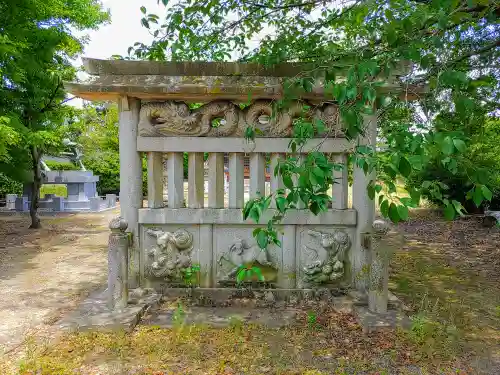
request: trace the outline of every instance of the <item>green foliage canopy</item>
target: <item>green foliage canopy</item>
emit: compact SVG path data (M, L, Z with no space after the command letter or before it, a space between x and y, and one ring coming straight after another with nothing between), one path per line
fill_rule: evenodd
M378 202L382 214L395 222L406 219L409 207L416 207L422 195L429 196L443 206L445 216L451 219L464 212L462 204L448 194L446 185L436 181L425 180L419 188L409 184L412 175L419 173L435 157L449 173L455 174L464 167L459 163L470 148L470 127L484 126L487 116L498 109L500 27L499 23L500 5L494 0L359 0L348 1L328 0L212 0L206 3L190 0L180 0L170 5L167 0L161 0L166 7L165 17L149 13L145 7L141 8L143 26L151 30L156 39L149 45L137 43L129 49L130 58L157 60L239 60L270 64L299 61L311 63L311 68L285 84L284 98L276 106L283 106L311 89L315 79L322 79L332 102L337 103L348 138L355 138L365 132L363 117L372 113L376 106L380 125L379 152L369 147L358 147L351 161L367 173L376 172L377 179L366 188L371 199L379 192ZM310 153L304 161L291 155L274 171L281 173L288 191L276 192L274 197L282 213L269 222L267 229L257 230L254 234L262 243L277 242L273 227L287 210L301 202L313 212L318 213L326 208L328 187L332 184L331 173L338 166L319 153ZM490 181L485 178L483 169L471 164L466 176L471 186L468 195L477 205L492 198ZM322 132L322 124L300 119L295 122L292 151L304 144L309 138ZM270 197L263 197L248 203L243 214L258 222L262 213L269 205ZM388 92L382 89L395 74L400 74L402 65L409 67L399 79L404 93ZM411 197L397 195L396 180L405 183Z
M70 61L83 50L85 38L78 35L82 30L95 28L108 20L108 13L102 11L100 2L96 0L1 0L0 5L0 133L0 161L3 172L9 175L32 168L33 194L31 207L32 227L39 227L40 223L36 213L38 204L41 175L39 164L42 154L56 150L61 146L61 140L66 137L66 122L73 117L73 109L62 105L67 100L62 81L74 79L76 71Z

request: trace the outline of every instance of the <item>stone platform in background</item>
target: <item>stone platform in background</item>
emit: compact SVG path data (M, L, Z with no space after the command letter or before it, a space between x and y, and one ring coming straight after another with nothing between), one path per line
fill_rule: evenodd
M126 331L131 331L138 323L145 312L159 304L160 296L156 293L152 291L138 290L132 290L130 293L129 303L127 307L122 309L110 310L107 305L107 294L106 290L101 290L93 293L82 302L75 311L62 319L59 324L60 328L72 331L84 331L92 329L105 330L111 330L122 329Z

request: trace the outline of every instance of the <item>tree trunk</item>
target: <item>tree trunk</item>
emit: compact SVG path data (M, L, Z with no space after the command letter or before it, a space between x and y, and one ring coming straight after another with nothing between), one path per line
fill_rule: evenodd
M33 175L32 192L30 210L31 223L30 228L35 229L41 228L41 223L37 212L39 204L39 200L41 183L40 158L40 154L36 146L30 146L31 153L33 166Z

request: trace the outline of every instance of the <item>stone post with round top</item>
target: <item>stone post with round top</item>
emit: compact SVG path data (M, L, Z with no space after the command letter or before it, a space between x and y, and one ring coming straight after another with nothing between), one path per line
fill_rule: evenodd
M128 301L128 259L129 237L126 231L128 224L122 217L116 217L110 221L109 226L111 232L109 236L108 249L108 306L110 309L127 307Z
M371 260L368 299L369 310L375 313L383 314L387 313L388 299L388 272L390 257L391 255L390 246L387 242L387 234L389 230L389 225L386 221L380 220L375 220L372 225L371 244Z

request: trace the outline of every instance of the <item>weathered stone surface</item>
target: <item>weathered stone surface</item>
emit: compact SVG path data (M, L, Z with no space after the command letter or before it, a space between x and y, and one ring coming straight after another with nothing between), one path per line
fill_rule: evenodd
M84 59L88 72L99 77L93 77L85 83L67 82L64 87L70 92L85 99L95 100L112 99L123 94L138 98L165 99L183 100L187 99L196 100L212 98L231 99L247 102L249 93L253 99L277 99L283 95L283 84L287 77L295 77L304 70L309 70L306 65L294 63L282 64L270 67L244 63L198 62L163 62L141 61L127 61ZM314 85L312 92L304 95L309 98L321 100L325 98L325 94L322 81L318 80ZM397 80L398 73L395 69L393 82L383 85L380 90L394 92L398 90L403 91ZM406 93L417 93L424 90L420 87L406 87ZM403 64L403 72L407 67Z
M368 304L371 311L376 313L383 314L387 312L388 300L388 288L389 266L391 251L389 244L386 240L386 236L389 230L389 226L388 223L382 220L375 220L373 224L373 230L370 243L372 258L370 269L370 279L368 295Z
M111 231L108 242L108 307L110 309L127 307L129 294L128 283L128 253L129 243L128 236L125 232L129 224L121 217L116 217L110 221L109 226Z
M178 223L187 224L221 224L228 225L235 224L239 225L246 224L255 224L250 221L243 220L241 209L215 209L211 208L201 209L192 209L188 208L174 209L165 208L157 209L152 209L144 208L139 210L139 222L143 224L157 225ZM322 225L329 226L333 225L352 226L356 224L356 212L350 208L346 210L328 210L328 211L316 216L308 210L299 210L287 212L287 214L282 221L282 225ZM261 218L260 224L267 224L268 221L277 210L267 209Z
M229 248L227 252L223 253L218 259L219 271L222 276L220 280L227 281L229 280L236 281L237 275L241 265L245 265L249 266L252 265L260 268L265 267L269 267L276 270L277 267L273 264L268 253L267 249L263 250L256 245L248 245L246 241L238 238ZM269 278L264 281L275 281L275 279L269 279ZM272 276L276 277L276 275L270 275Z
M335 231L331 233L324 233L309 229L307 233L311 241L304 243L302 252L303 260L303 268L302 270L305 284L310 283L314 285L329 283L339 280L344 276L344 264L346 253L350 246L350 240L348 234L342 231Z
M125 307L120 309L110 310L107 305L107 290L102 290L93 293L78 306L77 310L66 316L60 322L60 328L75 331L83 331L93 329L101 329L108 330L123 329L130 332L136 325L144 313L148 308L156 306L159 303L160 297L157 293L151 292L139 299L135 299L135 304L129 304Z
M157 137L138 137L137 144L138 151L147 152L221 152L221 150L230 153L242 153L257 152L266 153L270 152L277 153L285 153L289 151L290 138L255 138L252 142L242 137L227 137L223 138L207 137L193 137L177 136L167 137L159 136ZM347 153L355 147L355 143L344 138L328 138L324 139L316 138L311 138L304 146L297 150L297 153L306 153L314 151L318 151L330 153Z
M161 230L148 229L146 233L156 239L156 246L147 250L148 260L145 273L147 277L164 279L169 281L176 280L180 282L184 279L184 271L192 266L193 234L185 230L178 230L174 232L163 231Z

